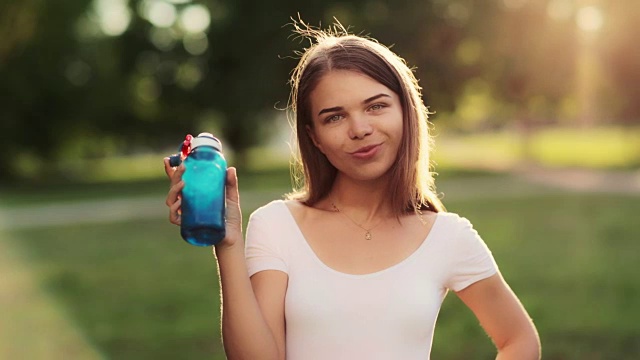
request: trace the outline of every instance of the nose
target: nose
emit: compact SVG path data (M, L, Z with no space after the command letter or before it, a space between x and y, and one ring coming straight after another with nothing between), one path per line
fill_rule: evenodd
M362 139L369 135L373 132L373 127L370 121L364 116L355 116L350 118L349 137L353 140Z

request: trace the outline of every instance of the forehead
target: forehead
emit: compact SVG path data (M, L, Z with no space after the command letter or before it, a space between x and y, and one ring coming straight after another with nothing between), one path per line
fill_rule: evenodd
M382 84L368 76L355 71L343 70L332 70L321 77L313 91L310 94L310 103L315 114L321 109L332 107L344 107L360 103L364 100L378 94L383 93L395 97L395 93L391 90Z

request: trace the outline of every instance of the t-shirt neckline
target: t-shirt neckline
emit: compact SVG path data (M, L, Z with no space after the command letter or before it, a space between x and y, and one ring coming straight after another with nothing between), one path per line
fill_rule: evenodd
M409 255L397 263L380 270L369 273L361 274L352 274L343 272L330 267L321 260L308 242L301 229L286 203L282 200L278 200L286 213L289 220L292 224L305 249L311 258L321 267L325 270L343 277L358 278L364 278L378 276L401 267L410 262L416 257L427 247L435 231L439 228L440 212L436 212L436 217L432 226L422 243Z

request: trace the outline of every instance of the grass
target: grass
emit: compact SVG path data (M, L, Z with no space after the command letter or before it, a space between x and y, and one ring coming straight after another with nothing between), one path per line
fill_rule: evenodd
M599 169L630 169L640 167L640 127L614 127L608 126L579 129L554 127L535 131L531 133L525 142L522 134L512 130L466 134L452 134L444 130L440 133L436 131L434 159L441 168L458 167L480 167L494 169L509 169L525 160L549 167L579 167Z
M21 232L12 236L37 258L36 270L45 289L61 299L84 332L108 358L129 359L197 359L214 353L222 360L217 325L219 321L218 308L218 284L215 262L208 248L190 247L180 239L176 228L160 220L152 220L101 225L85 225L43 229Z
M155 178L128 181L118 180L90 182L55 182L33 183L28 182L11 184L0 188L0 207L17 207L51 203L70 203L79 201L118 198L127 198L153 196L165 197L169 182L163 172L156 174ZM285 192L290 188L291 180L288 167L283 165L275 168L252 170L238 169L238 176L241 189L250 189L273 190ZM437 178L446 180L473 177L487 177L504 176L498 172L458 168L449 168L438 174Z
M471 220L490 247L505 277L535 320L542 338L545 359L634 359L640 357L640 345L635 341L640 335L636 319L640 318L640 283L636 266L640 234L635 214L640 212L639 197L550 193L546 195L468 200L453 197L446 205L450 211L460 213ZM189 246L179 238L178 231L164 219L14 230L9 235L28 255L43 286L65 305L88 338L109 358L126 359L223 359L219 333L219 292L215 262L209 249ZM494 357L493 347L473 316L451 293L446 300L436 326L433 353L435 359L489 359ZM274 187L282 183L282 174L275 172L265 179L246 180L245 188L267 184ZM247 214L268 199L249 196L243 198ZM163 197L166 185L156 193Z
M86 200L117 198L126 198L150 196L159 196L164 197L168 188L169 182L162 169L154 178L131 181L116 180L89 182L67 182L19 183L3 186L0 190L0 206L10 207L35 205L54 202L59 203L67 203ZM249 189L258 187L263 190L281 189L290 183L289 169L284 167L270 169L258 170L246 170L238 172L240 187Z
M526 307L535 321L542 338L544 359L636 359L640 354L640 347L635 340L640 334L635 319L640 318L640 290L636 266L639 247L637 240L640 234L634 215L640 210L640 200L636 197L575 194L539 196L533 198L484 201L461 201L450 205L449 210L463 214L471 220L490 247L505 277ZM474 318L460 313L469 313L455 296L450 296L442 311L436 333L434 357L450 359L490 358L491 347L486 341L486 336L478 329ZM449 339L465 339L461 350L459 342L453 342Z

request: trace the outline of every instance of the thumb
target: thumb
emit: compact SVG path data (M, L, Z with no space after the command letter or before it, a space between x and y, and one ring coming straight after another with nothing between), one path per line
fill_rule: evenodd
M227 170L227 175L225 188L226 192L226 212L227 232L242 232L242 216L240 204L237 175L235 167L229 167Z

